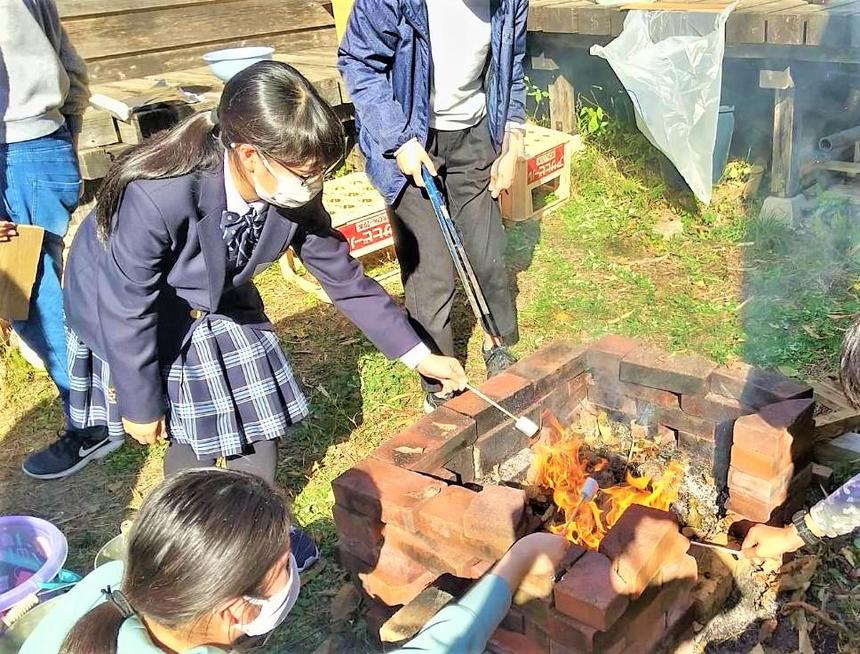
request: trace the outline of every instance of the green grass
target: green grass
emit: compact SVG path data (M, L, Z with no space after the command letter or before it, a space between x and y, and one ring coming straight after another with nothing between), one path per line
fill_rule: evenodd
M567 203L539 223L522 223L509 227L509 263L518 298L522 339L516 350L523 355L554 338L591 339L611 332L638 337L673 350L698 352L719 361L740 358L803 375L832 373L841 333L859 306L860 257L855 251L860 238L847 208L834 202L805 229L793 230L772 221L749 219L750 210L741 198L747 166L735 161L709 208L701 207L663 184L654 152L643 138L611 125L592 137L573 163L573 195ZM333 308L285 283L275 266L257 279L270 315L311 402L312 417L283 439L278 479L290 495L294 517L320 542L327 563L304 587L300 600L270 651L310 652L333 631L354 638L354 651L366 651L361 622L333 626L329 623L328 602L348 576L336 565L336 534L331 516L331 481L420 414L421 393L415 376L386 360ZM20 430L22 421L41 433L57 426L59 414L50 406L51 386L31 373L15 354L3 356L0 440ZM157 475L159 452L126 447L101 467L83 474L123 479L145 492ZM116 524L71 537L73 548L93 548L113 534ZM479 334L468 333L468 370L473 379L480 379ZM681 220L684 233L669 241L655 234L655 226L669 220ZM461 331L472 328L467 309L460 308L454 322ZM395 278L386 285L395 296L403 292ZM391 269L390 262L374 264L377 272ZM3 507L8 513L17 507L14 498ZM12 457L2 463L11 469L19 463ZM42 486L26 487L27 492L38 495Z

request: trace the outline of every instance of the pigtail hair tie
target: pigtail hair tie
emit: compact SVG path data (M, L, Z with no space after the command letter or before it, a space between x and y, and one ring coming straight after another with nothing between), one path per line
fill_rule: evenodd
M123 593L118 590L114 590L109 586L106 588L101 590L101 592L107 601L114 605L125 620L135 614L134 610Z

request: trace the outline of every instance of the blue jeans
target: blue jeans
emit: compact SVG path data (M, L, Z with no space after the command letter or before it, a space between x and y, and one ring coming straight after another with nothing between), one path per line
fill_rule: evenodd
M63 300L61 287L62 271L63 238L68 228L71 213L75 210L79 197L81 181L77 160L68 130L64 126L51 135L19 143L0 144L0 195L3 201L0 207L0 219L20 224L40 226L45 229L42 254L31 298L29 317L26 321L14 321L12 326L25 343L41 357L51 378L56 385L68 417L69 382L65 342Z

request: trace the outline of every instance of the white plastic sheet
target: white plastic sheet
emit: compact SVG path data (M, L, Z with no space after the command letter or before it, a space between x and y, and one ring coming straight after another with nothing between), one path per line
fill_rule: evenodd
M725 22L735 5L730 5L720 13L635 10L628 12L621 35L605 46L594 45L590 52L607 60L630 96L634 107L637 125L650 142L670 159L697 197L706 204L710 201L712 189L713 157L719 109L723 58L725 46Z

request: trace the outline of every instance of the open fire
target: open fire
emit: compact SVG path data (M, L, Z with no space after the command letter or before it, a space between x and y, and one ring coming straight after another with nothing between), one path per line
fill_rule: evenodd
M535 457L529 477L529 482L552 491L552 500L560 511L561 519L547 526L551 532L564 535L572 543L596 550L605 535L629 507L634 504L666 510L677 500L684 468L678 461L671 461L661 476L655 479L649 476L636 476L627 468L624 482L600 489L589 499L588 484L593 482L593 476L606 470L609 464L607 459L590 455L585 449L583 438L570 428L563 428L556 420L544 420L549 426L542 432L540 441L534 447Z

